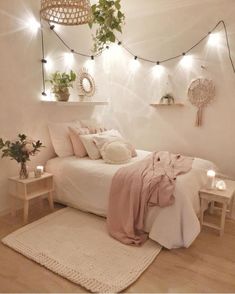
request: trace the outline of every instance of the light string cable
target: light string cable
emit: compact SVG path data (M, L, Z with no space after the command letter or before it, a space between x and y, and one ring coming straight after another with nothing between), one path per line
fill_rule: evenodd
M44 96L47 96L46 92L45 79L45 65L47 62L47 60L45 58L45 51L44 40L44 36L42 22L41 15L40 17L40 27L41 43L42 56L41 63L42 80L42 86L43 90L41 94Z
M182 53L168 58L166 59L156 61L139 56L135 54L117 38L118 44L122 46L129 54L133 56L135 60L139 59L140 60L154 64L161 65L159 64L165 63L169 61L174 60L186 55L190 52L196 47L200 45L208 36L218 28L222 24L226 39L226 44L229 58L234 74L235 72L235 67L231 52L229 39L226 25L224 21L225 20L220 20L214 27L211 31L210 31L198 41L190 48ZM79 52L70 47L67 43L55 30L55 26L52 24L48 23L49 26L51 30L66 48L66 49L75 54L81 56L88 58L94 59L94 58L99 56L103 53L105 49L93 55L91 54L87 54ZM44 41L42 21L40 17L41 28L41 32L42 52L42 70L43 86L43 90L42 94L46 96L45 89L45 70L44 66L47 61L45 58L45 52ZM110 46L106 46L107 50Z
M88 54L82 53L75 50L68 45L64 40L55 30L55 25L51 24L48 21L48 24L50 28L56 36L69 51L77 55L93 59L96 57L100 56L104 50L103 50L100 52L92 55L91 53L90 55Z
M169 58L157 61L156 61L139 56L138 56L131 51L128 47L122 44L122 47L130 54L136 59L138 58L140 60L154 64L158 64L157 65L176 59L177 59L183 56L184 56L191 51L196 47L200 45L211 33L216 30L218 26L222 24L224 31L226 39L226 44L228 52L230 62L234 73L235 73L235 69L234 62L232 58L231 52L229 39L226 25L224 21L222 20L220 20L214 27L211 31L210 31L198 41L190 48L181 54L179 54ZM118 39L119 43L121 43L120 39L119 41Z
M220 20L214 27L211 31L210 31L198 41L190 48L181 54L179 54L169 58L157 61L152 60L142 57L138 56L135 54L117 38L118 42L118 45L122 45L123 48L131 55L136 59L138 58L140 60L154 64L159 64L167 62L181 57L185 55L201 44L212 32L216 30L218 26L222 24L226 39L226 44L228 52L230 62L234 73L235 73L235 67L234 62L232 58L231 52L229 39L226 25L224 21ZM58 33L54 31L54 25L50 26L50 27L56 35L66 47L66 48L72 52L81 56L94 58L100 55L101 55L104 50L99 53L92 55L85 54L75 51L69 47L67 43L60 37Z

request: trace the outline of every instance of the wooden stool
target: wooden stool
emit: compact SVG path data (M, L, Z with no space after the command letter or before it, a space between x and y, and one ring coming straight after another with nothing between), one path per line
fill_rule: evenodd
M200 220L201 226L205 226L219 230L220 234L220 236L222 236L224 232L226 213L229 212L229 216L231 217L233 208L234 201L235 185L235 181L229 180L224 180L226 184L226 190L210 189L208 189L204 188L199 191L200 200L201 204L200 215ZM221 217L220 226L215 225L204 221L204 213L209 203L211 203L210 211L212 214L214 209L220 209L221 211ZM214 204L216 202L221 204L222 205L221 209L220 207L215 207Z
M11 209L12 215L15 215L16 208L15 207L15 197L23 201L24 201L24 223L28 223L28 218L29 202L30 200L43 195L48 194L48 199L51 210L55 209L54 208L53 197L52 193L53 189L53 175L48 173L44 173L40 178L36 178L31 174L28 179L19 179L19 177L12 177L8 179L9 183L9 194L11 198Z

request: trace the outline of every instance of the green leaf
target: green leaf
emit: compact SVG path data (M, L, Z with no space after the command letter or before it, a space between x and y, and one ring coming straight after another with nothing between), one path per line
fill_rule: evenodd
M118 0L117 2L116 0L115 5L116 9L120 10L121 8L121 6Z
M120 11L121 7L120 0L98 0L97 4L92 5L91 11L92 9L93 19L89 26L91 29L95 23L99 26L93 38L94 42L93 48L93 52L99 52L102 50L106 43L111 42L115 42L116 38L115 35L115 31L122 33L122 27L124 23L125 15Z

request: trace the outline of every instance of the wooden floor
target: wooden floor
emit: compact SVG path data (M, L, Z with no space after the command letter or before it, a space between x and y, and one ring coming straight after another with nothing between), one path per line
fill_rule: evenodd
M214 230L204 229L192 246L188 249L164 250L160 253L153 263L137 281L125 291L138 293L149 292L225 292L230 293L235 292L235 221L227 220L225 230L225 234L221 239ZM11 293L33 293L37 292L46 293L70 293L87 292L84 288L72 283L19 254L0 243L0 292ZM22 226L20 212L14 219L9 215L0 218L0 238L4 237ZM49 213L49 208L45 202L44 207L39 208L34 206L30 211L30 221L33 221ZM62 206L57 205L56 209L62 208Z

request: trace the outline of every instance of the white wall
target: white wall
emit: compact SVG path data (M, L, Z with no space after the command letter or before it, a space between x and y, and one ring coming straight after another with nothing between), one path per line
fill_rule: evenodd
M235 139L233 126L235 122L235 75L232 71L227 54L223 32L220 46L213 48L208 47L206 42L192 52L194 56L194 63L191 69L182 69L178 60L167 63L165 73L159 78L153 77L151 64L143 62L135 73L131 71L129 65L131 58L127 52L110 51L95 60L94 74L97 86L97 98L110 98L110 106L96 108L95 113L113 125L118 126L137 147L152 150L168 150L205 158L212 160L220 167L223 172L235 177ZM39 34L34 35L25 25L31 14L37 17L41 1L31 0L0 0L0 137L13 138L21 131L36 139L41 139L46 146L38 156L30 162L31 169L38 163L43 163L53 155L46 126L48 121L63 121L91 116L94 108L58 107L40 104L41 80L41 47ZM122 38L123 42L136 54L153 60L164 59L184 51L190 47L222 18L227 23L233 57L235 60L235 2L231 0L126 0L121 2L126 13L126 24ZM191 80L201 76L212 78L216 86L216 100L204 111L204 125L199 128L194 127L196 110L187 100L187 88ZM85 26L73 28L61 27L59 32L75 50L88 53L92 44L89 29ZM66 50L44 23L45 33L46 54L53 62L51 71L64 69L63 54ZM0 160L0 211L8 209L6 178L17 173L17 164L9 159ZM184 108L150 108L149 103L160 98L168 90L172 90L175 96L186 103ZM79 70L87 60L80 57L75 60L73 70ZM207 66L207 71L201 71L201 65ZM75 90L71 99L76 99Z

